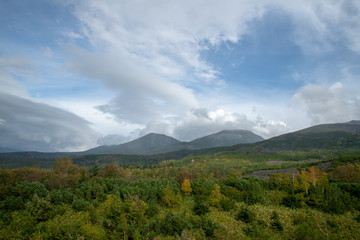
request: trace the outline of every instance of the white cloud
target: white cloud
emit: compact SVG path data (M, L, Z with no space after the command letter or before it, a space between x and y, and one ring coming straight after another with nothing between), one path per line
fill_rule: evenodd
M249 130L265 138L267 138L282 134L289 131L290 127L280 120L264 120L259 116L255 119L251 119L245 114L241 114L234 112L225 111L224 109L220 109L209 110L205 108L199 108L188 111L184 116L178 117L172 116L154 121L149 122L143 130L139 131L139 136L152 132L162 133L173 137L183 141L188 141L224 130Z
M186 116L176 123L176 126L174 130L174 135L180 139L190 140L223 130L229 130L240 129L251 130L254 123L247 119L247 117L243 114L232 113L226 112L222 109L217 109L213 111L210 111L206 109L194 109L186 114Z
M265 13L281 11L286 13L293 28L294 40L308 54L319 54L333 50L339 43L356 53L358 43L356 29L360 29L359 16L359 4L354 1L297 1L293 2L279 1L227 1L223 2L213 1L187 1L173 2L155 1L150 4L146 1L103 1L85 0L75 6L75 15L80 21L82 30L80 34L92 44L94 53L70 50L72 69L88 77L102 81L110 88L118 92L118 97L96 108L106 113L114 115L119 122L132 122L145 125L156 121L166 114L182 115L192 108L209 107L198 103L198 93L191 89L221 86L227 84L219 77L222 73L202 57L202 52L228 42L237 43L245 33L251 33L251 24L255 21L260 20ZM309 75L298 72L293 77L299 80Z
M23 77L27 76L32 75L35 69L35 64L28 59L23 57L7 56L0 56L0 83L1 87L0 89L0 93L9 93L14 95L21 96L27 98L29 97L27 92L25 88L23 87L22 83L15 79L13 76Z
M345 121L360 119L360 95L357 90L348 88L339 82L329 86L317 85L309 84L299 89L292 99L294 105L299 108L305 111L312 121L312 124L338 122L347 122Z
M97 109L98 105L104 102L104 100L92 99L85 99L69 98L65 100L47 100L43 103L48 103L54 106L62 109L66 111L72 112L86 120L91 123L91 128L95 131L100 133L104 135L130 135L137 129L142 128L145 126L137 124L125 122L120 122L117 120L115 115L109 113L105 113Z
M293 129L290 128L284 121L278 120L269 120L263 121L261 117L258 117L258 118L254 127L253 125L252 131L265 138L268 138L280 135L288 132Z
M326 0L314 1L310 0L288 1L280 1L273 1L275 7L288 13L291 18L295 28L294 31L295 42L302 47L305 52L309 54L320 54L326 52L332 51L340 45L360 55L360 45L358 40L360 36L360 24L359 20L360 16L360 3L356 0Z
M114 134L111 134L99 139L98 138L97 144L100 145L116 145L128 142L128 141L133 140L128 136L118 135Z
M201 57L201 51L209 47L228 41L237 42L247 30L247 23L262 16L263 10L261 1L227 1L223 2L213 1L187 1L171 2L157 1L150 3L146 1L94 1L88 0L76 6L76 15L82 23L82 32L94 46L99 47L107 52L115 52L121 58L134 58L138 64L148 67L158 74L173 80L196 75L206 82L213 82L217 77L218 72Z
M67 64L70 70L76 71L89 78L102 81L108 88L117 93L118 96L114 98L106 104L99 105L97 109L105 113L114 115L119 122L126 122L138 124L143 124L152 119L157 118L164 114L168 114L168 112L174 112L183 111L188 108L197 106L197 101L191 89L184 87L179 84L166 80L150 72L130 60L119 59L111 55L106 55L94 54L71 47L72 61Z
M164 129L168 124L176 122L175 118L169 119L163 116L176 115L178 119L190 109L198 108L199 104L194 91L189 86L202 88L206 86L221 87L226 83L218 77L219 72L201 56L202 51L209 47L218 45L226 41L237 42L247 30L247 24L254 19L260 18L263 13L261 1L236 1L221 3L214 1L210 2L206 1L195 2L191 1L173 2L169 3L160 1L150 4L145 1L132 2L128 1L93 1L89 0L75 6L75 14L81 22L82 29L81 33L93 46L93 53L73 47L67 52L71 59L68 65L69 69L89 78L101 81L118 95L107 103L100 105L96 108L106 114L111 114L119 122L123 124L136 123L147 127L140 132L151 130ZM172 125L167 131L172 133L174 128Z

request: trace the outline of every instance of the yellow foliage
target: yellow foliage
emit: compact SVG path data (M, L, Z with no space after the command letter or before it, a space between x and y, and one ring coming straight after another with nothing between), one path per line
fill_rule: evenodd
M314 187L326 177L326 173L319 169L320 168L311 167L309 168L308 169L308 175L309 179Z
M192 191L191 184L189 179L185 179L181 185L181 189L184 193L184 194L188 196Z

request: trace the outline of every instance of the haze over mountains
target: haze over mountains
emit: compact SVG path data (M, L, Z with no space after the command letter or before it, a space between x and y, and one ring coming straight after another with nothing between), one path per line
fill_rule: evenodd
M14 152L18 152L22 150L11 148L9 148L4 146L0 146L0 153Z

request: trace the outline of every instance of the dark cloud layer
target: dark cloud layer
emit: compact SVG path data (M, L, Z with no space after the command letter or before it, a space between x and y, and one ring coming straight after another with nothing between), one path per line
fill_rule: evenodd
M93 146L98 136L89 126L88 122L72 113L44 104L35 102L19 97L13 95L0 92L0 145L12 148L17 148L23 150L48 151L67 151L83 149Z

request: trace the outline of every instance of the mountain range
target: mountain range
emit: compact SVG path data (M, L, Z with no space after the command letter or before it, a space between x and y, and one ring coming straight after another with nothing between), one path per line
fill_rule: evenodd
M124 165L134 164L155 163L170 159L179 159L189 155L197 156L203 154L211 154L228 151L235 152L248 151L252 152L294 150L327 149L342 149L346 151L349 149L355 149L360 150L360 121L349 121L351 122L318 125L294 132L285 134L266 140L259 136L249 131L241 130L223 131L187 142L182 142L166 135L152 133L127 143L110 146L102 146L82 152L63 152L53 153L31 152L16 152L0 153L0 168L11 168L29 166L39 164L43 167L51 167L55 158L61 157L72 156L75 163L86 166L93 166L94 162L98 161L103 163L115 161L120 162Z
M182 150L195 150L219 147L229 147L231 146L243 148L261 149L269 151L285 150L320 149L339 147L347 148L352 147L360 147L360 121L353 120L349 122L317 125L297 131L285 134L266 140L259 136L247 130L225 130L187 142L182 142L174 138L161 134L152 133L127 143L109 146L102 146L79 153L82 155L97 154L124 154L147 155L171 152Z
M144 155L155 154L180 150L196 150L200 149L224 146L232 146L237 144L252 143L263 141L263 138L247 130L225 130L214 134L199 138L189 142L182 142L174 138L161 134L151 133L142 137L127 143L109 146L101 146L82 152L86 155L93 154L139 154Z

